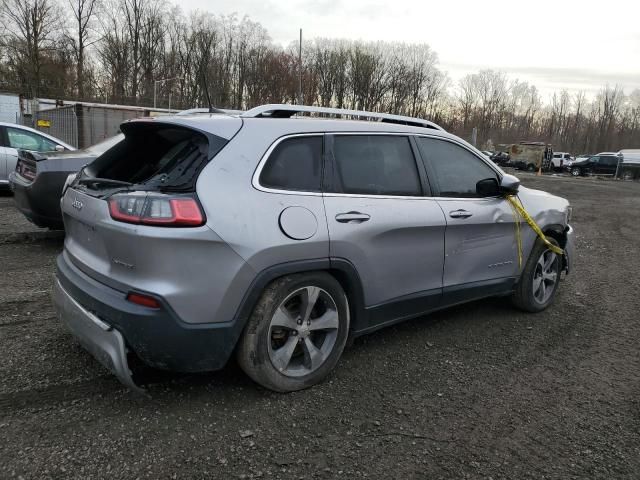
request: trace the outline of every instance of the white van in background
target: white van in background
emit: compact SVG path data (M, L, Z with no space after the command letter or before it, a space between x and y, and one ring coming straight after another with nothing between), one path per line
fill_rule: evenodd
M616 175L619 178L627 180L640 180L640 149L623 149L616 154L621 158Z
M624 149L617 152L618 156L622 156L622 163L629 164L640 164L640 149Z

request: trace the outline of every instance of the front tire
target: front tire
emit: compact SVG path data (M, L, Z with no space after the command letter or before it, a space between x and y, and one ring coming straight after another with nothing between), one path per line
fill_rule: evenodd
M574 167L576 168L572 168L571 171L570 170L572 176L577 177L581 175L581 173L582 173L580 168Z
M562 265L562 257L552 252L543 241L538 238L522 273L520 280L512 297L512 302L517 308L529 312L539 312L547 308L554 300L560 281ZM554 245L560 246L555 239L548 237L548 241Z
M335 278L324 272L313 272L286 276L275 281L266 288L256 306L240 340L237 356L238 362L245 373L257 383L269 389L280 392L290 392L310 387L322 381L335 367L344 349L348 335L350 322L348 301L345 292Z

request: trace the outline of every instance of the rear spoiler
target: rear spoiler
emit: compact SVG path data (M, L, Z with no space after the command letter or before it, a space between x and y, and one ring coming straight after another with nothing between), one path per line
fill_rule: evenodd
M32 151L19 149L18 152L18 158L24 159L27 160L31 160L37 162L44 160L46 160L48 157L41 153Z

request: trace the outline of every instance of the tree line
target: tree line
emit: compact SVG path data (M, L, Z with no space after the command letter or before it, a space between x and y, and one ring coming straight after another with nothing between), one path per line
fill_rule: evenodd
M204 12L183 13L177 5L160 0L0 0L0 90L20 93L30 98L40 97L177 108L212 105L241 110L265 103L296 103L298 99L298 77L302 76L302 97L305 104L387 112L431 119L451 131L468 139L475 127L479 146L528 140L551 142L555 149L577 153L640 147L640 89L627 94L618 86L606 86L592 99L583 92L558 91L545 103L535 85L511 79L504 73L487 69L467 76L454 83L439 66L437 54L428 45L316 38L303 42L301 65L296 42L285 48L272 42L265 27L247 17L216 15Z

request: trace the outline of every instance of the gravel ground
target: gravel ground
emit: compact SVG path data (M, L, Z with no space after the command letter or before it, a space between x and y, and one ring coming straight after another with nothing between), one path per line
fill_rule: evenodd
M165 377L150 386L151 398L137 396L126 390L78 346L55 319L49 297L55 256L63 247L59 238L14 237L11 197L0 198L0 310L0 478L484 478L638 478L640 474L640 295L640 251L640 184L520 174L524 184L568 197L574 206L574 224L578 237L574 272L563 283L554 306L539 315L522 314L498 299L477 302L397 325L358 340L346 353L328 382L306 391L285 395L271 393L252 384L234 364L214 374Z

